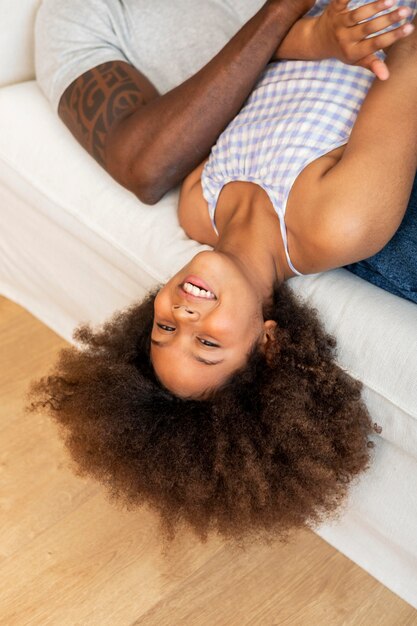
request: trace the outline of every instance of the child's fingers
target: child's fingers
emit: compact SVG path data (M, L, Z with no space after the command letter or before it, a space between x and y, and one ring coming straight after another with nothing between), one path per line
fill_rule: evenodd
M387 66L384 61L380 59L373 54L372 54L360 60L357 64L358 65L366 68L373 72L378 79L383 80L387 80L389 77L389 71Z
M408 7L402 7L391 12L363 23L357 25L350 29L352 36L358 41L370 35L372 35L389 27L400 22L411 15L411 9Z
M392 0L376 0L376 1L366 4L356 9L348 11L345 15L346 25L349 26L355 26L360 22L371 18L380 12L385 11L393 7L396 1Z
M394 29L388 32L365 39L356 43L352 52L357 58L361 59L379 50L387 48L393 44L396 41L407 36L413 32L414 28L413 24L408 23L404 25Z
M370 69L376 76L378 78L381 80L385 80L389 78L389 71L387 66L384 61L375 57L372 61L370 65Z
M329 6L330 5L332 5L332 8L337 12L341 12L345 11L350 0L330 0ZM379 3L382 0L378 0Z

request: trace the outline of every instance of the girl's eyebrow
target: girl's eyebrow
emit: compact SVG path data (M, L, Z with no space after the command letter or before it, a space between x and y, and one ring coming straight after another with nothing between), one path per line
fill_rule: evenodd
M192 358L197 361L203 363L207 365L215 365L223 362L225 360L224 359L213 361L207 360L198 356L192 354ZM151 338L151 342L152 344L161 348L165 347L170 344L166 341L162 342L158 341Z

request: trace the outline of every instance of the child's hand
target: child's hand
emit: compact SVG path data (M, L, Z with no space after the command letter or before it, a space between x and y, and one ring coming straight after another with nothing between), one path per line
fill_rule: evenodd
M331 0L323 14L317 18L315 26L315 36L319 38L324 57L334 57L346 63L364 67L372 71L380 80L386 80L389 76L389 72L385 63L376 56L375 52L390 46L397 40L410 34L414 28L412 24L405 24L385 33L368 38L367 37L403 20L411 15L411 10L407 7L398 8L376 18L376 14L394 6L394 0L378 0L352 10L347 9L348 0Z

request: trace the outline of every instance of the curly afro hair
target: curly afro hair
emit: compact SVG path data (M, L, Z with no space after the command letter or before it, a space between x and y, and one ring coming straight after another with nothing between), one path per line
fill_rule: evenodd
M339 515L351 481L370 466L371 431L381 432L380 427L372 423L361 397L361 384L347 375L335 362L335 340L323 331L315 310L299 301L286 285L274 286L272 300L264 316L277 322L278 350L266 357L256 349L252 350L245 368L239 371L207 400L180 399L161 386L154 374L150 360L150 339L156 290L142 302L116 314L96 332L84 324L74 331L74 339L83 346L63 349L52 374L31 384L29 411L46 409L58 425L78 475L92 477L105 485L109 496L129 509L145 504L158 513L161 538L169 544L175 537L180 525L187 525L204 543L211 530L238 546L258 540L287 542L291 532L301 528L312 528Z

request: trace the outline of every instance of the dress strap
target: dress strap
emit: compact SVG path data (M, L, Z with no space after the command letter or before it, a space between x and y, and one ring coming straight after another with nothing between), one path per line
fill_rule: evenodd
M298 271L294 266L291 260L288 249L287 232L284 217L279 213L277 213L279 219L280 225L281 234L284 246L287 261L289 266L293 272L297 275L302 276L303 274Z

